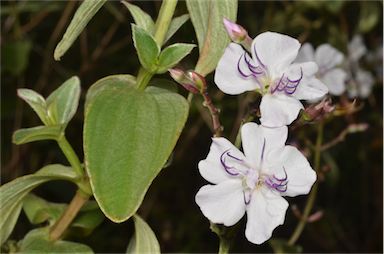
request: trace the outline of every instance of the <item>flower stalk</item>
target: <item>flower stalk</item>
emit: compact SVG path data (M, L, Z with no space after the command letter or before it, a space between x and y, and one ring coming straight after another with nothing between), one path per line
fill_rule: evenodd
M318 182L316 181L312 188L312 189L307 200L307 202L302 215L299 222L289 240L287 244L291 246L294 245L299 238L304 229L307 222L315 201L318 190ZM321 121L318 126L316 143L315 147L314 168L317 173L320 169L320 163L322 148L323 136L324 122Z

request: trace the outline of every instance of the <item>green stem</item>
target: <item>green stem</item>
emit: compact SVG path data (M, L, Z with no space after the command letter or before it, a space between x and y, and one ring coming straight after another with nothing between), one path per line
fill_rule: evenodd
M162 45L164 41L167 32L173 16L178 0L163 0L159 13L155 26L154 38L158 45ZM144 90L155 73L150 72L141 67L138 74L137 79L137 89Z
M227 240L223 238L220 238L220 242L218 254L225 254L229 253L230 246L230 242Z
M69 143L64 135L62 135L57 141L58 144L61 149L69 162L73 169L79 177L84 177L84 172L82 168L81 163L72 147Z
M50 231L50 240L55 241L59 239L79 212L82 206L87 202L90 197L90 196L80 191L78 191L64 212L58 221L55 223Z
M299 238L304 229L314 204L318 190L318 182L316 182L313 186L307 201L304 211L296 228L289 240L288 243L290 246L294 245ZM316 144L315 148L314 167L317 172L318 172L320 168L321 150L323 139L323 135L324 123L320 122L318 126L318 130Z

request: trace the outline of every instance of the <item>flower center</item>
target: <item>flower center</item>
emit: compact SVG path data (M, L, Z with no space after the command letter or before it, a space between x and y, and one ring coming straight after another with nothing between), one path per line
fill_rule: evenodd
M226 173L234 177L242 177L244 200L245 204L248 204L250 201L252 193L261 187L264 186L268 188L273 191L278 191L276 192L282 193L287 190L288 178L287 174L283 166L284 173L284 177L280 178L273 174L260 173L264 171L257 169L251 167L243 160L230 153L230 148L222 153L220 157L220 161Z

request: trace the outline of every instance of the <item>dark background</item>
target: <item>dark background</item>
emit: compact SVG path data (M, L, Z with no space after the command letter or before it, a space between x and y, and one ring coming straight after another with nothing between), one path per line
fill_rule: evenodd
M27 105L15 96L17 88L30 88L46 96L72 75L77 75L81 79L82 95L78 112L67 128L67 138L82 159L82 134L84 97L87 90L95 81L107 75L127 73L136 75L139 65L131 37L130 24L133 20L124 6L119 1L111 1L99 11L60 62L53 61L53 50L63 34L79 2L49 1L1 1L1 134L2 184L19 176L32 173L45 165L52 163L69 164L54 142L46 141L16 146L11 141L12 132L20 128L40 125L39 119ZM367 132L349 135L345 141L327 151L321 164L330 169L320 184L319 193L314 210L323 212L323 218L308 225L298 242L305 252L383 252L383 216L382 211L383 191L382 112L383 108L382 63L370 64L363 61L362 65L375 75L376 81L370 98L356 101L364 105L363 109L352 115L335 119L325 125L325 141L333 140L349 123L369 123ZM188 121L175 149L172 165L162 170L151 186L139 211L157 235L163 252L217 252L218 240L209 228L209 222L202 214L194 201L194 197L199 188L206 183L198 173L197 163L206 156L210 143L211 132L206 122L207 112L201 106L200 100L196 99L193 104ZM382 2L369 1L323 1L319 2L287 1L239 1L238 23L244 26L252 37L266 30L284 33L297 38L302 42L308 41L316 46L328 42L343 52L347 52L346 46L355 33L361 33L370 52L382 45ZM96 252L124 252L133 233L132 220L119 224L112 223L106 219L92 234L84 238L71 237L73 241L85 242ZM233 141L241 118L258 103L248 103L244 95L235 97L222 94L214 85L211 74L207 77L214 102L221 109L225 135ZM74 185L63 182L51 182L40 187L34 192L52 202L69 202L75 191ZM268 243L259 246L248 243L244 236L245 219L243 217L232 252L272 252ZM303 148L306 139L314 142L315 123L290 132L290 140ZM285 224L275 230L273 236L279 238L289 238L299 220L288 210ZM175 42L197 43L192 25L189 20L168 43ZM22 213L11 239L19 240L33 227ZM161 5L160 1L140 1L134 2L155 18ZM198 56L196 48L192 54L182 61L180 68L193 69ZM306 197L289 198L290 205L304 206ZM175 16L187 13L185 2L179 1ZM362 30L360 22L373 22ZM377 68L382 75L375 74ZM180 93L187 95L180 87Z

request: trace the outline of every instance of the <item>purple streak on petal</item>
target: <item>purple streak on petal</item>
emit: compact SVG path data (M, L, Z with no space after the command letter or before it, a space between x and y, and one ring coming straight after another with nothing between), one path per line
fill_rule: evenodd
M246 194L246 191L243 191L243 194L244 202L247 206L250 202L251 198L251 194L248 190Z
M220 161L222 165L226 172L230 175L235 176L239 175L239 173L237 172L231 172L231 170L236 170L236 168L234 167L229 166L225 163L225 159L224 156L229 154L228 153L229 149L227 150L221 154L220 159Z
M255 56L259 64L265 69L266 69L266 67L263 63L258 56L256 49L256 45L255 44L253 48L255 49L254 50Z
M263 162L265 149L266 141L265 137L264 140L261 153L261 162Z

